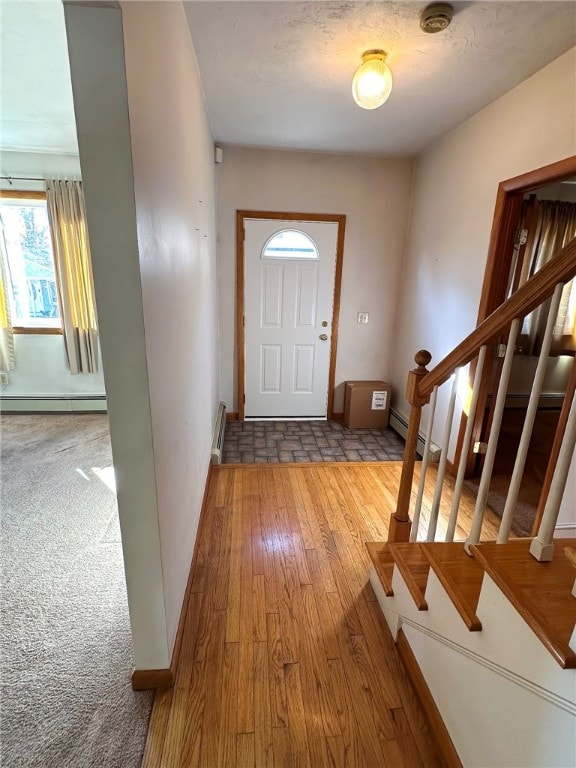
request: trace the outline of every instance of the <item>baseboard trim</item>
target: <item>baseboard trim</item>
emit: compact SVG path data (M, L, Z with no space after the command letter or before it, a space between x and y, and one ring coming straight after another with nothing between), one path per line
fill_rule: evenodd
M139 670L137 669L133 671L131 681L133 690L141 691L142 690L169 688L173 686L174 682L174 675L171 668L165 669L145 669Z
M556 525L554 532L554 538L576 538L576 521L571 523L561 523Z
M443 758L446 768L464 768L453 743L414 654L402 629L399 629L396 643L398 651L409 678L427 718L429 726L436 740L437 745Z
M333 412L331 418L333 421L340 422L344 423L344 413L342 412Z
M539 410L560 410L563 404L565 393L561 392L558 393L544 393L540 395L538 406ZM519 409L526 409L528 406L530 394L512 394L508 393L505 402L505 408L510 410ZM493 396L489 395L487 401L488 406Z
M134 670L132 676L132 689L137 690L172 688L176 679L176 674L183 637L190 596L192 587L197 550L205 518L205 513L212 474L213 466L209 463L195 544L186 587L183 599L179 621L172 653L170 668L157 670Z

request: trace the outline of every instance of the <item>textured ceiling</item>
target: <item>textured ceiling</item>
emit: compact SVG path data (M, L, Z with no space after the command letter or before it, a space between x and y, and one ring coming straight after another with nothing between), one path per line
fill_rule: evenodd
M212 128L218 142L255 146L385 154L413 154L576 44L576 2L527 2L523 0L455 3L456 14L450 29L435 36L420 32L417 15L425 2L320 2L217 0L184 3L199 64ZM63 13L61 0L0 0L1 67L0 72L0 147L22 151L77 152L77 146ZM382 46L388 53L395 84L390 99L383 107L372 112L359 109L351 99L351 78L365 49Z
M198 61L214 135L217 142L269 147L385 154L414 154L576 44L576 4L572 2L454 2L456 13L450 28L433 36L419 29L418 14L426 2L319 2L215 0L184 3ZM351 99L351 79L365 49L385 48L395 82L390 100L375 112L359 109Z
M40 2L30 2L23 0L0 0L0 147L5 150L77 153L76 131L62 1L58 0L44 0Z

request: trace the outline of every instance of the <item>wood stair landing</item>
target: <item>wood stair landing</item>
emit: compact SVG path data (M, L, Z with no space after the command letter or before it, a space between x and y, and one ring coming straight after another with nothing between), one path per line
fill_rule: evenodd
M576 546L576 539L555 539L555 558L549 563L539 563L529 553L530 539L510 540L505 546L491 542L472 546L475 557L521 615L562 668L576 668L576 653L568 646L576 621L576 600L571 593L574 582L574 570L570 562L563 552L564 548Z
M420 544L416 543L388 543L390 553L404 580L419 610L428 610L425 594L430 567L430 563Z
M484 574L484 570L478 561L466 554L463 543L455 542L422 543L420 546L435 573L470 631L479 631L483 628L476 614Z
M379 578L386 596L390 597L394 595L392 585L392 581L394 566L394 561L390 552L388 544L383 542L366 542L366 548Z

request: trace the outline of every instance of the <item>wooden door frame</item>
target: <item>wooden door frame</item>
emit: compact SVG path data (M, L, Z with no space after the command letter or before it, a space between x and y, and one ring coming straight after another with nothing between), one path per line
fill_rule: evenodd
M562 160L501 182L498 188L484 277L478 312L477 326L505 301L509 275L513 254L513 247L524 195L541 187L561 180L568 177L576 175L576 156L571 156ZM473 473L476 456L472 451L474 443L480 441L492 367L492 362L487 355L487 364L483 374L472 434L471 446L466 459L466 477ZM462 414L453 468L457 467L461 456L467 419L466 414ZM475 366L471 366L471 382Z
M333 304L332 327L330 350L328 389L327 419L333 418L333 407L339 319L346 216L339 214L320 214L265 211L236 210L236 314L237 336L237 396L238 418L242 422L245 418L245 343L244 318L244 219L265 219L290 221L333 222L338 224Z

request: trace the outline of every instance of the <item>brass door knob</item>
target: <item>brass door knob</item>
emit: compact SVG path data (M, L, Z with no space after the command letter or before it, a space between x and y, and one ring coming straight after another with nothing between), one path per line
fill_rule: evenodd
M319 335L319 339L325 341L328 339L328 335L324 333Z

